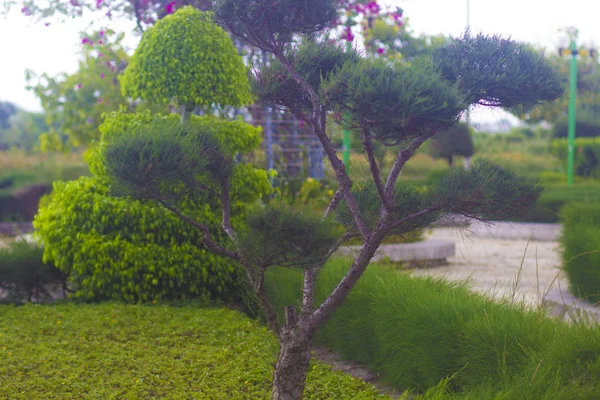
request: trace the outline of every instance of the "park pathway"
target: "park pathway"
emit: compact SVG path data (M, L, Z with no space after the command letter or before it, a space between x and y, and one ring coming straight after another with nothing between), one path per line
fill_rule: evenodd
M554 241L530 241L522 239L507 239L481 236L473 234L468 228L436 228L427 237L455 242L456 254L448 259L448 265L414 270L413 274L419 276L442 276L450 280L470 280L473 290L499 298L506 297L513 298L513 292L517 300L524 300L531 305L539 305L544 299L544 294L558 288L567 289L567 282L560 270L561 262L559 243Z

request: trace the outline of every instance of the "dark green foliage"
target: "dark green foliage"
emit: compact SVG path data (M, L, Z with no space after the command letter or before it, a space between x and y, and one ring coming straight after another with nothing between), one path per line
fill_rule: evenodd
M515 221L553 223L559 222L559 213L562 207L572 202L580 202L595 203L600 196L600 185L596 184L577 184L570 186L563 184L555 184L547 188L541 195L534 208L518 216L509 219Z
M43 250L40 246L28 242L24 239L18 239L10 243L7 248L0 247L0 289L8 292L9 296L19 301L26 300L30 301L35 296L38 300L42 298L50 299L51 296L48 291L50 284L59 287L64 285L66 278L64 274L51 263L46 264L42 260Z
M387 145L394 145L411 138L431 134L454 124L465 106L456 87L444 80L431 63L424 60L416 61L409 64L396 62L392 64L382 59L365 59L358 62L347 62L338 72L334 74L323 84L321 89L326 104L343 115L348 114L352 125L368 131L371 136Z
M296 268L305 268L317 265L323 262L330 249L335 243L340 235L336 225L331 220L324 220L316 213L300 212L288 207L270 205L262 208L258 208L249 214L247 221L247 226L241 233L239 239L240 249L246 258L250 260L254 266L263 269L275 265Z
M600 137L577 137L575 140L575 161L574 166L575 172L578 176L589 177L600 177ZM568 155L568 139L552 139L551 152L558 157L563 165L567 165Z
M103 399L177 399L252 400L268 398L271 391L271 381L278 350L277 339L267 328L237 312L223 308L208 308L193 304L181 306L138 306L106 303L98 305L70 304L12 306L0 306L0 375L2 379L0 398L60 400L78 398ZM305 400L370 400L383 399L372 386L319 362L314 362L308 372Z
M338 6L336 0L217 0L214 9L217 21L234 35L242 39L248 44L268 51L281 50L292 38L296 34L304 34L309 35L322 30L327 27L338 18Z
M390 214L393 220L399 220L423 210L428 206L428 199L424 192L417 189L409 182L401 180L396 184L393 201L394 207ZM380 216L381 206L381 201L373 184L366 184L356 183L353 189L353 193L365 222L370 229L374 229ZM441 212L433 212L419 218L415 218L388 232L388 235L397 235L408 238L419 236L420 232L440 217ZM355 222L346 203L342 202L336 211L339 221L344 225L348 227L355 227Z
M563 262L565 263L564 270L570 283L570 289L573 294L594 303L600 301L600 205L596 204L570 203L562 209L560 216L563 223L563 230L561 240Z
M471 217L489 220L503 220L526 213L535 204L543 189L538 185L527 182L509 170L487 162L478 162L468 170L461 168L454 168L429 189L429 204L434 207L441 207L445 212L460 214Z
M349 360L365 365L400 391L406 389L424 391L439 384L442 379L451 378L442 396L415 396L418 400L451 399L494 400L501 399L512 400L563 399L590 400L600 397L598 376L600 351L600 328L572 325L546 317L544 313L521 305L495 302L483 296L472 293L464 283L452 283L430 278L415 278L386 266L373 264L369 267L344 304L316 337L317 343L326 346ZM278 311L283 311L283 305L298 304L301 294L298 288L303 276L296 271L277 268L267 273L267 287ZM321 301L337 284L350 265L348 260L332 260L321 272L317 281L317 302Z
M304 79L318 92L322 82L347 62L355 65L360 59L359 55L353 50L345 50L341 44L330 44L326 42L318 42L310 40L300 45L298 49L289 51L286 55L289 59L295 71ZM287 107L293 110L303 111L312 109L309 95L291 78L289 74L279 61L273 60L268 65L263 66L257 74L256 79L251 82L254 94L267 104L277 108Z
M529 108L541 102L554 100L563 94L560 75L544 58L542 54L525 44L498 37L480 34L473 36L467 33L461 38L455 40L433 52L434 63L439 66L443 76L451 82L456 83L468 104L476 104L496 107L509 108L519 105Z
M194 125L165 120L151 124L142 125L129 135L121 135L112 138L105 146L102 153L104 166L108 174L114 178L115 191L141 199L163 199L176 194L182 195L193 194L199 190L209 190L218 191L218 188L206 187L214 181L218 182L223 178L227 178L232 172L233 162L231 158L227 159L220 154L217 142L208 132L196 129ZM182 186L185 190L179 190Z
M452 161L454 156L471 157L474 153L473 138L472 140L470 129L468 125L464 123L457 123L444 132L438 133L435 137L431 139L429 148L431 156L435 158L446 158L452 167Z
M579 138L596 137L600 136L600 119L598 116L591 114L585 114L579 115L578 113L576 121L576 136ZM553 137L558 138L568 138L568 120L565 118L561 118L554 122L552 133Z

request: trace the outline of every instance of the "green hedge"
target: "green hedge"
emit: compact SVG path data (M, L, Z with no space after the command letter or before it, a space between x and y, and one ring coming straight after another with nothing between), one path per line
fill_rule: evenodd
M593 204L572 203L563 208L561 215L563 230L561 240L563 261L565 265L564 270L569 281L571 292L575 295L593 302L600 302L600 204Z
M600 137L595 137L593 138L577 138L575 141L575 156L574 171L578 176L591 177L600 177ZM566 165L568 157L568 139L556 139L552 141L551 152L558 157L562 164Z
M521 305L496 303L480 295L472 294L464 284L446 282L429 278L412 278L406 274L383 266L371 265L343 305L318 335L317 342L327 346L347 359L366 365L395 387L423 392L433 388L441 396L460 394L457 398L490 399L523 399L562 398L577 399L600 398L600 376L596 372L600 366L600 332L597 327L569 326L565 323L547 318L543 312L529 310ZM279 311L286 305L297 304L300 298L301 275L296 271L277 269L268 273L268 290ZM333 289L350 264L347 260L333 260L321 271L318 279L317 300L322 301L326 293ZM435 388L444 378L452 378L445 389ZM468 393L489 393L478 397ZM507 398L498 395L507 392Z
M175 307L163 305L141 306L114 304L71 304L50 305L0 306L0 398L33 400L92 399L219 399L252 400L269 398L273 369L278 349L277 339L265 327L237 312L222 308L203 308L193 305ZM340 372L334 372L326 365L315 361L309 371L305 398L315 400L367 400L384 399L369 385Z
M66 276L51 263L47 264L42 262L43 249L36 244L30 243L23 239L13 240L7 247L0 247L0 289L6 291L8 295L7 299L18 302L25 301L31 301L34 296L39 300L43 298L50 299L51 295L49 286L64 287Z
M592 183L582 183L571 186L564 184L559 184L549 185L545 192L541 195L535 207L525 214L513 219L515 221L549 223L557 223L560 219L559 215L562 207L572 202L595 202L600 196L600 184Z

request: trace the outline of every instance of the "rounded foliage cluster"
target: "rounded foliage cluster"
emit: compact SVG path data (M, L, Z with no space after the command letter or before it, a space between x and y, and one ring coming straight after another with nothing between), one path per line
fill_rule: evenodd
M190 7L184 7L173 14L164 18L145 33L122 78L123 91L129 96L160 104L164 104L176 100L179 105L189 108L210 106L214 104L225 106L240 106L252 103L247 72L242 60L227 33L213 22L212 13L202 12Z
M462 123L458 123L445 131L438 134L431 140L430 149L430 154L436 158L443 158L448 159L451 165L453 156L471 157L474 152L474 147L469 125Z

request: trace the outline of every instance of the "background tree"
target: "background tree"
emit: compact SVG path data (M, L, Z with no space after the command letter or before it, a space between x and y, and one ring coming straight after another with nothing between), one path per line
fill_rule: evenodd
M474 154L474 145L469 126L464 123L457 123L456 125L452 126L447 130L438 134L432 138L429 144L430 155L435 158L443 158L447 160L450 166L452 166L454 156L462 156L468 159Z
M561 89L557 76L540 54L525 45L496 37L468 36L451 41L428 58L406 63L391 63L380 59L364 58L342 45L317 41L314 34L326 29L338 13L337 0L220 0L215 8L217 21L239 39L272 54L274 60L258 71L253 82L254 93L266 104L290 110L314 130L335 173L339 189L323 217L271 205L259 207L247 217L248 226L238 229L232 226L230 189L235 159L225 151L226 142L212 141L207 131L186 123L156 128L142 126L133 132L116 135L103 149L103 164L116 189L135 198L155 200L203 233L205 246L216 253L240 262L271 328L278 333L281 348L274 375L272 399L302 399L313 336L344 301L365 270L376 250L387 235L404 234L427 227L447 212L480 218L504 218L534 203L540 192L539 188L522 182L512 173L487 163L479 164L468 170L454 170L434 186L420 192L398 178L404 165L421 145L438 132L455 124L470 103L508 108L521 104L531 105L560 96ZM371 172L371 179L359 185L352 182L327 133L326 126L330 115L344 115L348 126L361 132ZM264 288L264 272L273 265L301 269L304 275L302 304L299 313L292 304L285 309L285 322L281 324ZM172 202L181 193L211 193L219 201L222 212L222 228L231 240L227 247L213 242L206 226L181 212ZM340 245L357 235L364 242L347 273L330 295L320 304L315 304L315 283L319 270ZM372 150L373 141L402 147L387 177L383 179ZM192 18L198 11L183 9L162 21ZM174 74L173 86L184 89L186 74ZM299 35L301 45L292 47L289 42ZM192 38L181 45L191 47ZM231 42L224 51L234 51ZM195 17L208 24L205 16Z
M10 121L11 116L12 116L18 112L18 107L12 103L7 101L0 101L0 129L9 129L11 124Z
M62 134L66 136L68 145L77 147L89 144L93 140L100 139L98 127L102 121L102 115L123 106L134 109L135 104L122 95L118 75L129 58L122 44L123 34L117 34L112 31L99 31L92 34L83 34L81 39L82 55L78 71L73 74L62 74L54 78L44 74L38 77L28 70L27 77L29 84L28 89L33 91L40 100L48 122L52 126L59 122L59 127L51 130L41 139L48 147L43 150L51 150L56 145L61 145L63 141L55 139Z

